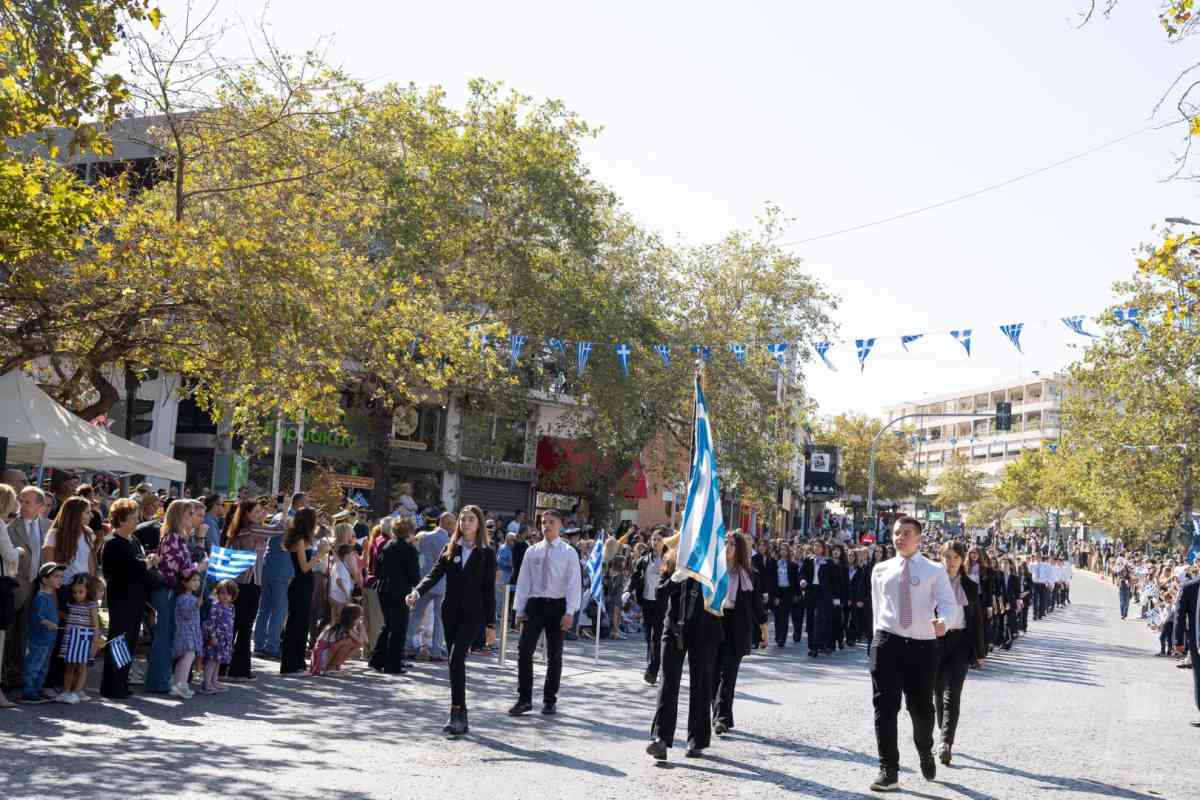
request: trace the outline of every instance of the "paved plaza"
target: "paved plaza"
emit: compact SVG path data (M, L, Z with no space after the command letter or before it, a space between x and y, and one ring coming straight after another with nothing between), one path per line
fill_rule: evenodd
M383 677L356 668L342 678L280 678L271 662L258 662L259 680L214 698L198 696L189 702L138 695L126 703L26 706L0 715L0 798L250 797L329 798L722 798L862 798L876 771L869 682L862 648L813 661L795 647L746 658L735 708L737 730L716 743L704 760L684 759L680 741L664 766L643 753L653 712L654 690L641 682L639 642L602 643L601 664L595 667L587 643L569 643L558 716L511 719L504 713L515 697L515 662L501 670L492 659L469 661L471 734L452 742L440 735L448 699L444 665L418 664L407 676ZM995 654L967 680L955 762L932 783L921 779L902 715L902 794L924 798L1115 798L1129 800L1196 797L1200 733L1186 724L1192 718L1190 676L1154 654L1157 642L1141 622L1118 620L1114 588L1077 572L1073 605L1038 624L1010 653Z

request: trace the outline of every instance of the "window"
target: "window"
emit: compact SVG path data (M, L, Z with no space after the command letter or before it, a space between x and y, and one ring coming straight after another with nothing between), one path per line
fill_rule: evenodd
M462 426L462 454L467 457L483 460L522 464L527 463L528 418L514 418L495 415L471 415L464 418Z

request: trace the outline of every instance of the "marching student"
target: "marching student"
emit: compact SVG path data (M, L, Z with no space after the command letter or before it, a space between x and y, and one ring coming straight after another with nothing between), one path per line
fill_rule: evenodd
M582 591L582 573L579 555L571 545L561 539L562 515L555 508L542 511L543 540L526 551L518 577L514 606L517 619L521 621L518 661L518 700L507 712L514 717L532 711L533 656L539 637L545 631L547 667L543 691L542 713L548 715L556 714L556 703L561 678L563 633L571 628L574 616L579 610Z
M871 577L875 635L869 661L872 681L875 728L881 771L870 788L874 791L890 791L898 788L899 761L897 719L903 698L913 724L913 733L923 775L928 781L936 777L936 764L932 750L934 717L933 692L938 656L937 639L945 634L947 621L935 615L935 607L949 608L957 602L946 571L920 554L922 523L913 517L901 517L895 524L893 535L896 557L877 565Z
M845 612L850 600L849 565L844 545L834 543L830 548L831 606L830 610L831 622L831 649L844 649L848 637Z
M481 627L486 627L486 644L491 647L495 641L495 591L496 559L484 530L484 514L478 506L468 504L460 510L454 532L431 570L407 597L408 608L415 607L419 599L445 577L445 596L442 606L442 621L449 653L448 663L451 688L451 704L450 715L443 731L455 737L470 731L465 698L466 675L465 664L467 654Z
M679 583L670 579L676 568L677 551L673 548L664 559L662 581L658 590L668 598L663 647L663 678L658 694L656 710L651 729L652 740L645 751L656 760L665 760L673 742L677 723L679 692L685 655L688 661L689 701L686 757L698 759L711 744L712 725L711 718L713 694L712 675L717 649L724 637L721 619L705 609L702 585L691 577Z
M774 616L776 645L781 648L786 647L787 638L792 606L800 589L800 570L795 562L789 557L790 553L788 546L783 543L777 543L772 554L772 558L767 561L765 576Z
M946 632L939 642L934 694L937 724L941 739L939 757L942 764L949 766L960 713L961 691L971 662L974 658L975 638L974 633L975 617L970 611L979 601L978 589L974 582L964 579L963 568L967 554L965 546L959 542L946 542L941 549L941 557L956 601L948 606L937 604L936 613L946 621Z
M658 599L657 594L663 555L665 549L661 531L656 530L651 534L649 551L636 561L629 587L642 611L642 625L647 647L647 667L644 674L644 681L650 685L656 685L661 665L662 634L665 603Z
M833 625L835 580L833 563L828 559L828 552L824 542L818 541L813 544L811 557L806 560L800 571L800 586L806 590L809 633L809 657L818 657L822 652L831 653L833 649Z
M752 631L766 625L767 615L761 594L755 587L754 571L750 561L749 543L739 529L727 535L725 545L725 554L729 584L723 606L724 613L722 619L723 637L717 648L713 681L713 729L720 736L735 727L732 710L740 661L751 651Z

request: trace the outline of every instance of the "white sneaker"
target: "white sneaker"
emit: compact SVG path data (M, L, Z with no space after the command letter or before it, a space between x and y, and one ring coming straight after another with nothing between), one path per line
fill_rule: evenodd
M169 693L182 699L189 699L190 693L186 686L179 684L172 684L169 689Z
M82 690L74 693L78 700L78 702L87 702L93 699Z
M130 671L129 684L143 684L144 686L146 669L139 661L131 666Z
M186 699L192 699L195 695L195 691L185 684L180 687L184 690Z
M65 704L78 704L80 701L78 696L73 693L67 692L63 692L56 697L56 701Z

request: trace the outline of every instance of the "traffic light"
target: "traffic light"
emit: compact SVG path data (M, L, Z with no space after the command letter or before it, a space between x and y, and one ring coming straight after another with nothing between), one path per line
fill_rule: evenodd
M126 438L131 439L136 436L145 435L151 431L153 424L152 416L155 404L153 400L140 399L134 398L128 412Z
M1012 406L1011 402L1000 402L996 404L995 415L995 427L997 431L1011 431L1012 421Z

